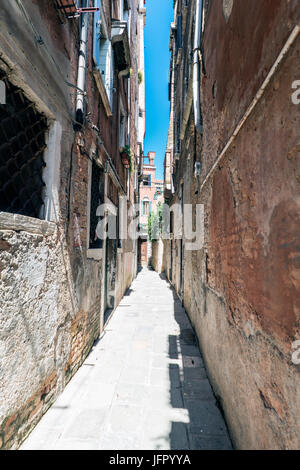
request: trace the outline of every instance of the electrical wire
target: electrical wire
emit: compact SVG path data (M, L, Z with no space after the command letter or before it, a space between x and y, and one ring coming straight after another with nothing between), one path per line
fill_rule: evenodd
M43 46L43 49L51 60L63 81L67 86L73 88L83 94L84 97L87 101L87 93L79 88L74 84L67 81L62 73L60 68L56 61L52 55L42 37L38 32L34 24L31 20L21 0L15 0L28 25L29 25L33 32L35 41L40 45ZM66 105L67 114L73 125L78 124L73 114ZM45 78L41 76L41 75L34 67L34 66L27 56L26 57L31 65L36 71L41 79L44 81L47 87L49 91L49 84Z
M35 41L40 45L41 45L53 63L58 72L65 84L69 87L73 88L82 93L87 104L89 107L89 102L86 91L82 90L74 84L67 81L62 73L60 68L56 61L52 55L42 37L39 33L33 22L31 20L21 0L15 0L27 23L33 31ZM101 137L100 132L96 125L91 121L87 115L85 117L85 121L88 125L88 127L96 133L98 142L104 149L105 153L107 157L112 164L112 161L108 153L105 148L103 141ZM82 124L77 122L70 110L66 105L67 115L73 124ZM37 71L36 71L41 79L45 82L50 94L49 84L45 78ZM34 66L27 56L26 57L31 65L35 70ZM120 184L123 190L124 191L123 185Z
M85 96L86 92L82 90L74 84L67 81L62 73L60 68L56 61L52 55L42 37L38 32L35 26L31 20L24 7L21 0L15 0L17 4L22 12L28 24L29 24L33 31L36 42L40 45L43 46L48 56L51 60L52 61L61 77L67 86L71 87L79 91Z

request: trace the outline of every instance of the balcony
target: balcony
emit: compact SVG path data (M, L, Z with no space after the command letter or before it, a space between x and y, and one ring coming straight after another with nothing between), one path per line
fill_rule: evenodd
M113 20L112 23L111 36L111 40L115 53L115 58L116 66L119 72L128 73L131 65L131 59L130 52L128 35L127 26L127 22L125 21Z

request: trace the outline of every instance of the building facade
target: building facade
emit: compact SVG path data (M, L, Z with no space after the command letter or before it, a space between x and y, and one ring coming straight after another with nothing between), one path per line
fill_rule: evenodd
M82 363L104 328L105 323L136 275L137 267L137 241L125 238L120 227L121 211L126 215L139 199L138 175L143 147L144 108L144 80L140 79L139 67L143 68L143 31L146 10L144 0L42 0L4 0L1 5L0 20L0 83L6 94L0 105L0 312L1 335L0 340L0 449L17 448L46 411ZM106 226L110 221L116 232L105 236ZM124 159L124 147L129 151Z
M140 262L143 266L147 265L151 256L151 242L149 241L148 226L148 221L150 214L156 212L159 203L163 204L164 198L164 181L156 178L156 173L155 158L156 152L150 151L147 156L143 156L143 165L140 186L140 211L139 209L140 217L140 245L139 250L141 259Z
M186 233L180 240L171 235L165 242L164 261L166 272L181 298L197 333L215 394L224 411L234 445L241 449L295 449L299 447L299 363L296 349L300 338L299 227L300 217L299 194L299 105L299 93L300 13L299 2L278 0L204 0L174 0L174 22L171 27L170 40L171 59L170 78L171 119L165 166L165 197L169 203L201 205L204 209L204 243L201 249L188 249Z

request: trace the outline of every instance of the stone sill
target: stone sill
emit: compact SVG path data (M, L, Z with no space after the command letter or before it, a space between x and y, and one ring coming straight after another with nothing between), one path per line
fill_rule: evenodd
M88 249L87 252L87 258L97 260L97 261L102 260L103 256L103 248L101 249Z
M4 212L0 212L0 230L5 230L22 231L46 236L53 235L56 229L56 225L55 223L30 217L17 214L13 214Z

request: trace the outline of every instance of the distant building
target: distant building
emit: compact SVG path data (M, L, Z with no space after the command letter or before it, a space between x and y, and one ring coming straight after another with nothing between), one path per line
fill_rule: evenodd
M142 235L140 250L141 257L140 261L142 265L148 264L148 260L151 255L151 251L150 244L148 244L148 218L152 211L156 211L159 202L163 203L164 199L163 189L164 191L164 181L162 180L156 179L155 152L150 152L144 158L142 177L140 185L140 220Z

